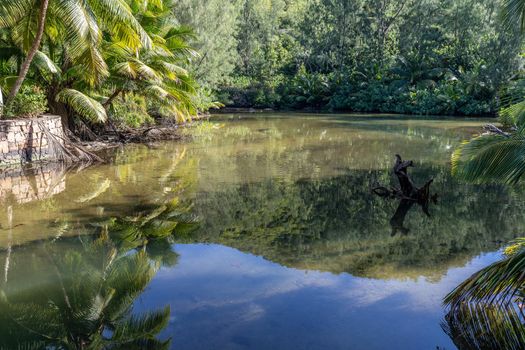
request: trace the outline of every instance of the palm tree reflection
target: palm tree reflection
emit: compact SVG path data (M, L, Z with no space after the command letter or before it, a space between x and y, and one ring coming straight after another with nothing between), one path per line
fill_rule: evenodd
M453 308L447 315L442 325L444 331L448 334L455 344L461 350L480 350L484 349L499 350L516 350L525 348L525 335L524 316L521 310L517 305L509 304L469 303L463 303Z
M110 219L95 226L95 235L80 238L73 244L66 239L42 244L35 253L32 249L29 262L27 256L21 255L11 274L19 277L6 283L0 291L0 349L24 348L30 349L169 349L170 340L161 340L156 336L169 323L170 307L137 315L133 310L133 302L145 289L161 266L174 266L179 256L172 250L173 236L190 232L194 225L188 218L187 209L177 201L171 202L132 217Z

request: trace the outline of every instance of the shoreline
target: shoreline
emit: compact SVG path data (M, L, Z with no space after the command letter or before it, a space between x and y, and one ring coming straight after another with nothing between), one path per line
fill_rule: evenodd
M146 145L157 142L168 141L181 141L190 137L181 133L182 129L191 128L198 123L206 120L210 118L211 114L204 114L194 117L190 121L180 124L169 121L162 121L157 125L134 128L118 129L112 130L108 129L102 135L97 135L98 139L90 141L76 139L71 141L75 144L85 149L90 152L97 154L119 147L131 144L142 144Z

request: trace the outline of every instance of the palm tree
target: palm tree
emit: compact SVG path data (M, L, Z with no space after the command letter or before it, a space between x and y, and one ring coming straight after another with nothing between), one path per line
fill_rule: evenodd
M502 109L500 113L500 119L505 124L515 124L509 132L505 132L492 125L488 125L486 133L462 144L454 153L452 157L453 173L466 180L476 182L492 182L515 183L519 181L525 172L525 100ZM525 0L504 0L502 9L504 25L508 28L519 26L522 32L525 31Z
M0 28L9 28L12 39L21 52L27 53L7 98L6 105L14 98L25 79L33 62L37 58L48 63L49 70L55 75L59 72L53 63L55 58L60 56L62 61L62 72L69 80L80 77L86 85L92 87L108 75L107 66L100 51L100 46L103 33L107 33L113 38L136 50L145 47L151 47L151 39L133 15L129 6L124 0L109 1L105 0L10 0L0 3ZM85 110L90 104L100 108L93 100L85 98L80 91L67 91L58 99L72 103L76 102ZM47 45L46 50L42 50L43 43Z
M18 92L29 70L32 61L40 45L43 36L46 18L49 5L49 0L42 0L38 14L38 22L35 36L33 42L21 67L18 77L13 86L6 100L6 104L10 102L14 98ZM4 10L9 9L9 5L15 5L8 2L0 7L0 16L8 17L8 12ZM2 14L2 8L4 9Z
M522 31L525 30L525 0L504 0L503 5L503 20L506 26L511 27L515 27L513 26L519 25Z
M509 133L501 130L493 125L486 126L487 132L464 143L452 154L452 170L453 174L468 181L477 182L492 182L515 183L519 181L525 172L525 101L502 110L499 115L507 121L511 120L514 125Z
M523 315L514 307L506 305L498 306L477 303L475 304L463 304L446 315L445 320L442 324L442 327L456 345L458 349L467 350L493 349L494 350L516 350L523 349L525 345L525 331Z
M152 38L152 45L151 49L133 50L120 42L115 40L105 43L104 52L111 74L106 83L110 90L109 96L103 104L107 109L115 99L125 94L130 93L148 97L150 104L155 106L158 114L173 115L177 120L182 120L196 113L196 107L193 100L196 90L195 82L181 65L198 56L197 52L187 45L187 41L195 36L190 28L178 26L171 10L170 1L135 4L134 0L131 4L135 16L140 19L141 24Z
M455 338L461 340L462 344L471 344L459 348L474 349L490 348L495 349L516 349L525 347L525 336L524 329L525 316L522 311L525 304L525 239L520 239L506 249L504 259L489 266L474 274L448 294L443 302L451 308L447 317L448 326L447 330ZM482 345L477 347L472 346L473 344Z

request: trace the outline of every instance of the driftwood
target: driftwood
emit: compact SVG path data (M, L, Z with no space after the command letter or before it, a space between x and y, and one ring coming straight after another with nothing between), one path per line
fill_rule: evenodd
M411 178L408 174L408 168L414 166L413 161L403 161L400 155L396 155L396 160L393 169L394 173L398 179L400 188L392 187L390 189L384 186L377 186L372 189L373 193L384 198L399 199L400 203L395 213L389 222L392 227L392 237L399 231L404 234L408 233L409 229L404 227L404 221L407 214L414 204L418 204L426 215L430 217L429 207L431 203L437 203L437 194L430 195L430 187L433 182L433 179L428 180L422 187L417 187Z

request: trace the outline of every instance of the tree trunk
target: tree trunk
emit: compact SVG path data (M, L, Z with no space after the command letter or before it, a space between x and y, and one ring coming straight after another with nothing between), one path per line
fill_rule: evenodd
M110 106L114 99L118 97L118 95L123 91L120 89L116 89L110 97L102 104L103 106L106 110L106 112L109 106Z
M9 105L17 94L23 83L29 70L31 64L34 57L40 46L41 41L43 36L45 25L45 21L49 4L49 0L42 0L39 16L39 19L36 37L29 51L25 60L22 65L17 79L6 100L6 105Z

